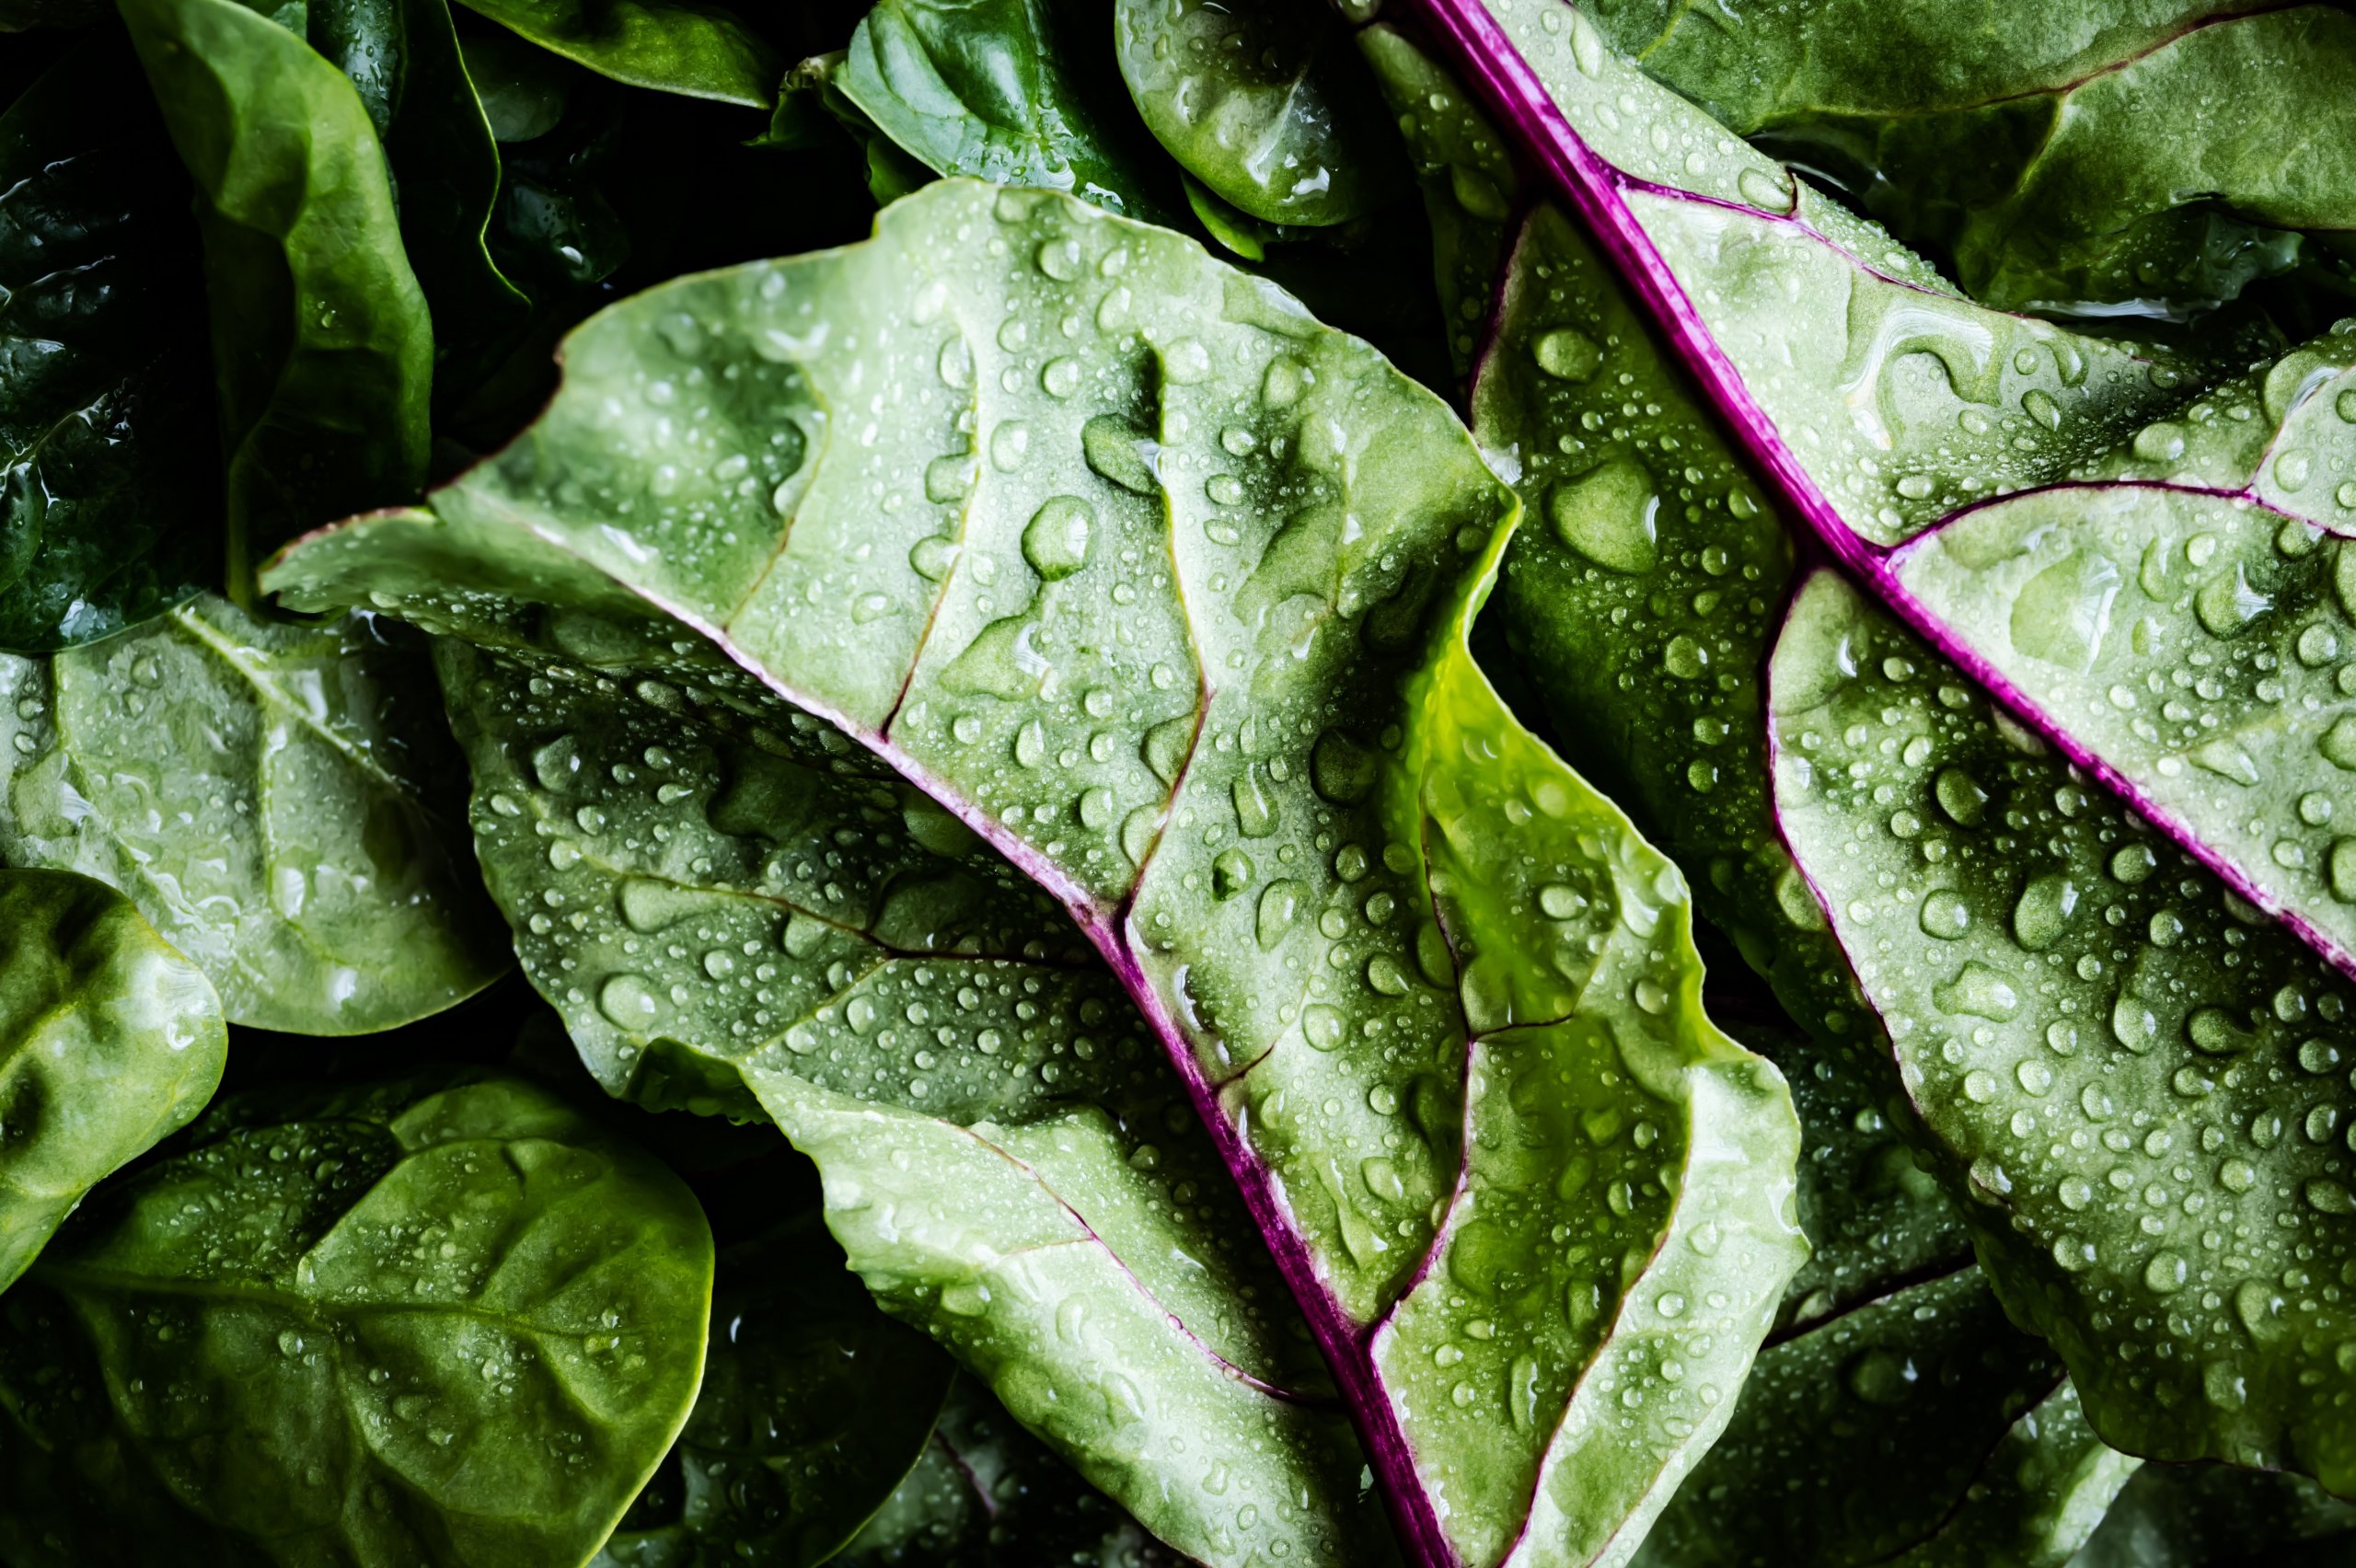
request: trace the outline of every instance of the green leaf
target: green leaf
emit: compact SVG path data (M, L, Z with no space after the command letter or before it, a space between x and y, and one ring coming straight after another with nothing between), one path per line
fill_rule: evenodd
M183 215L188 195L152 114L121 104L118 88L131 64L120 44L102 40L75 49L0 115L0 648L40 651L101 638L153 617L191 595L216 572L221 526L205 352L187 280L195 260L194 238Z
M521 1081L463 1076L454 1080L234 1098L212 1112L170 1158L105 1191L0 1302L0 1545L25 1565L137 1560L167 1539L179 1561L205 1563L411 1562L479 1567L583 1562L612 1528L686 1420L701 1368L713 1265L710 1232L688 1190L660 1165Z
M1912 1100L1969 1182L1981 1252L2010 1312L2056 1343L2097 1430L2119 1447L2152 1457L2292 1467L2342 1487L2356 1471L2356 1428L2335 1401L2339 1346L2356 1332L2337 1295L2305 1288L2356 1258L2356 1188L2343 1132L2343 1059L2356 1055L2346 983L2116 802L2093 792L2062 759L1964 686L1932 652L1829 574L1819 574L1797 597L1773 665L1776 791L1786 833L1892 1036Z
M456 782L426 671L364 617L309 628L270 625L207 596L136 632L45 659L0 658L0 731L8 765L0 796L0 864L77 870L118 888L213 981L233 1022L317 1035L370 1032L434 1012L478 990L505 965L495 917L449 842L458 813L444 791Z
M1979 1269L1970 1267L1886 1294L1762 1351L1727 1434L1703 1460L1633 1561L1640 1568L1742 1568L1784 1561L1841 1568L1869 1563L1968 1568L2058 1568L2083 1544L2139 1462L2107 1449L2090 1432L2054 1356L2007 1321Z
M909 1565L1019 1565L1050 1562L1086 1563L1098 1568L1170 1568L1179 1561L1077 1477L1023 1430L970 1378L955 1379L939 1424L915 1468L851 1545L835 1562L843 1568L906 1568Z
M287 556L271 582L308 607L353 595L424 615L457 583L560 606L640 597L714 636L728 657L893 765L1068 906L1162 1037L1329 1356L1416 1558L1495 1562L1520 1535L1578 1562L1644 1521L1715 1428L1761 1336L1799 1251L1788 1204L1796 1132L1779 1078L1703 1020L1682 880L1614 811L1510 719L1471 660L1464 633L1516 508L1436 398L1188 241L1056 196L944 180L889 210L867 246L682 281L610 310L568 342L566 389L516 447L434 498L434 513L362 519ZM909 1112L825 1102L781 1125L824 1166L904 1135L931 1142L922 1170L829 1198L849 1251L919 1261L968 1233L945 1204L939 1233L881 1225L1004 1170Z
M626 85L765 110L772 107L785 66L767 42L729 10L697 0L460 0L461 4L547 50Z
M835 1231L885 1306L946 1343L1090 1475L1195 1553L1225 1562L1229 1504L1199 1484L1206 1443L1268 1519L1255 1535L1311 1562L1380 1554L1381 1523L1357 1483L1362 1464L1299 1317L1268 1309L1285 1291L1141 1020L1060 912L949 814L824 724L792 709L691 639L676 627L575 613L550 621L548 650L493 654L446 642L440 653L453 714L476 771L478 846L492 893L514 921L525 972L560 1010L592 1071L610 1090L649 1106L769 1118L820 1166Z
M1709 108L1726 126L1802 165L1830 170L1901 236L1953 257L1957 277L1976 298L2011 308L2179 313L2235 297L2250 281L2286 270L2300 255L2297 231L2342 232L2356 226L2355 18L2327 6L2267 8L2214 0L2097 0L1984 8L1837 3L1745 16L1740 28L1719 28L1704 12L1652 6L1598 7L1601 32L1656 78Z
M2071 1568L2209 1568L2220 1563L2278 1564L2284 1568L2318 1568L2343 1562L2356 1534L2356 1508L2329 1495L2302 1476L2220 1467L2146 1465L2130 1481L2083 1550L2071 1562Z
M162 940L122 896L82 877L52 871L0 870L0 1113L8 1134L0 1150L0 1290L19 1276L64 1220L100 1180L195 1117L220 1080L227 1043L219 1000L197 969Z
M226 460L230 584L242 594L256 557L337 514L408 499L424 482L433 342L424 299L403 250L383 151L353 82L293 34L233 0L121 0L122 12L173 140L196 185Z
M1385 202L1400 181L1395 135L1352 50L1350 31L1327 7L1311 0L1279 0L1243 8L1205 0L1116 0L1113 17L1120 72L1148 128L1184 169L1222 199L1253 218L1281 225L1332 225L1364 215Z
M951 1362L925 1340L882 1316L811 1216L804 1213L720 1253L701 1389L669 1458L594 1561L591 1568L691 1568L756 1561L767 1568L807 1568L835 1556L889 1498L926 1450L953 1373Z
M1101 39L1087 40L1045 0L880 0L860 23L829 84L900 149L941 175L970 175L1003 183L1063 190L1127 217L1158 218L1169 205L1168 194L1155 188L1164 178L1139 158L1088 89L1086 72L1101 69L1100 87L1113 69Z

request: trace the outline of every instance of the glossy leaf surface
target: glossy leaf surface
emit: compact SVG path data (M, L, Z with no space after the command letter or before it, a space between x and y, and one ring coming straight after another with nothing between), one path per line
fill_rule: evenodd
M526 973L558 1008L598 1080L644 1105L768 1118L819 1164L835 1232L882 1301L950 1346L1086 1471L1195 1556L1238 1562L1276 1541L1310 1560L1380 1552L1380 1514L1358 1494L1359 1456L1297 1315L1268 1310L1285 1290L1135 1009L1058 911L947 813L843 738L723 663L678 628L573 616L552 622L553 654L500 656L446 643L441 654L453 712L476 772L478 847L493 895L511 915ZM1231 1516L1247 1506L1258 1528L1238 1538Z
M513 1079L462 1079L232 1100L214 1109L173 1156L105 1192L0 1304L2 1542L24 1564L133 1561L162 1539L183 1562L228 1564L397 1562L481 1567L583 1561L595 1550L687 1418L702 1365L713 1255L704 1217L677 1177L543 1093Z
M699 0L460 0L461 4L540 46L598 73L631 86L768 110L772 106L786 65L759 36L726 8Z
M0 1150L0 1289L18 1277L91 1186L197 1116L220 1079L227 1044L219 1001L201 972L162 940L122 896L85 878L52 871L0 870L0 1121L8 1134Z
M569 343L567 390L519 445L415 514L357 522L294 550L270 581L306 606L372 593L398 606L467 559L479 585L563 604L637 595L709 630L771 687L865 743L1067 905L1161 1034L1325 1350L1419 1562L1581 1561L1633 1537L1719 1420L1797 1255L1785 1181L1796 1137L1777 1077L1703 1020L1681 880L1595 794L1509 720L1462 641L1512 505L1438 402L1269 288L1210 262L1192 245L1058 198L943 181L889 211L872 245L681 282L607 313ZM789 1133L818 1160L900 1124L905 1113L834 1106ZM869 447L841 398L856 385L890 391ZM1555 1251L1566 1204L1590 1239ZM856 1263L867 1243L835 1216Z
M1350 54L1350 34L1326 6L1299 0L1280 0L1244 8L1206 0L1116 0L1113 15L1120 70L1141 117L1170 155L1214 193L1252 217L1272 223L1319 225L1345 223L1381 204L1399 178L1394 144L1380 104Z
M766 1568L803 1568L831 1560L889 1498L927 1449L954 1369L933 1346L881 1314L821 1230L815 1216L804 1213L719 1254L703 1378L693 1411L669 1458L592 1563L594 1568L697 1568L755 1562Z
M433 340L423 295L405 257L383 150L353 81L286 29L233 0L128 0L121 9L174 144L196 184L226 467L230 584L241 593L255 559L295 534L347 512L409 499L424 482Z
M454 838L459 829L455 767L423 661L359 617L306 628L263 623L209 595L136 632L44 659L0 657L0 730L7 763L0 801L0 864L77 870L122 890L162 935L211 977L233 1022L303 1033L366 1033L432 1013L474 992L506 964L503 941Z
M1786 832L1893 1039L1912 1099L1980 1201L1969 1207L1994 1282L2015 1317L2055 1341L2101 1434L2131 1453L2295 1468L2346 1485L2356 1434L2336 1399L2339 1346L2354 1330L2335 1281L2356 1242L2343 1058L2356 1055L2346 983L1997 710L1913 637L1828 573L1804 588L1776 650L1773 670L1777 798Z
M2234 297L2252 280L2286 270L2299 258L2298 230L2335 236L2356 227L2356 157L2350 155L2356 20L2332 6L2259 6L2238 0L2077 0L2065 4L1983 6L1848 4L1749 12L1731 26L1701 10L1646 4L1597 6L1602 35L1655 77L1709 109L1725 126L1859 191L1867 210L1913 243L1939 249L1973 296L1995 306L2100 313L2177 314Z
M2319 1568L2344 1561L2356 1539L2356 1508L2324 1493L2314 1482L2294 1475L2211 1466L2146 1465L2128 1482L2091 1539L2071 1562L2071 1568L2256 1568L2261 1562L2289 1568Z
M974 176L1003 183L1064 190L1114 213L1151 219L1166 207L1168 195L1155 189L1159 177L1124 141L1093 96L1107 86L1100 75L1092 87L1081 74L1112 66L1105 39L1073 36L1084 26L1104 24L1083 7L1062 16L1047 0L883 0L860 20L828 82L904 152L940 174Z
M1871 1563L1993 1568L2059 1568L2086 1539L2137 1462L2108 1450L2089 1431L2057 1361L2042 1344L2011 1326L1977 1268L1969 1268L1885 1294L1763 1351L1728 1430L1682 1488L1634 1561L1644 1568L1764 1568L1793 1562L1838 1568Z
M184 216L187 196L151 111L126 110L110 91L132 66L119 44L80 47L0 114L0 647L37 652L107 636L185 601L216 572L221 533L207 364L187 279L195 260L194 236Z

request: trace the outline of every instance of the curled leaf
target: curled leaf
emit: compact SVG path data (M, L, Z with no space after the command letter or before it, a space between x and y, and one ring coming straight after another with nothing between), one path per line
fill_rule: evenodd
M468 8L550 52L627 85L764 110L772 107L785 66L768 44L733 13L703 0L458 0Z

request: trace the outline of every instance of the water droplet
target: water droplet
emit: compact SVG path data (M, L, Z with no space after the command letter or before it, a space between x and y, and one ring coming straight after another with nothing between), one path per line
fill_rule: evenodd
M1934 780L1934 794L1944 813L1958 825L1969 828L1981 824L1989 795L1970 775L1958 767L1951 767L1941 770Z
M1248 889L1255 878L1255 869L1250 858L1240 849L1230 848L1220 853L1213 861L1213 890L1216 898L1224 901Z
M1664 651L1663 666L1671 676L1688 680L1699 678L1707 669L1709 659L1707 649L1692 637L1681 634L1671 638Z
M1796 205L1796 187L1788 172L1780 168L1773 170L1754 165L1744 167L1738 179L1738 189L1742 198L1762 212L1776 215L1789 214Z
M1639 463L1628 456L1616 456L1553 489L1546 500L1547 516L1563 543L1608 570L1630 574L1647 572L1656 565L1656 522L1659 501L1651 474Z
M2258 1043L2255 1033L2238 1025L2231 1015L2222 1009L2210 1007L2195 1009L2188 1018L2186 1023L2187 1035L2196 1049L2212 1055L2238 1055L2248 1050Z
M1302 1025L1304 1036L1313 1047L1322 1052L1331 1052L1340 1044L1345 1030L1345 1020L1341 1011L1328 1004L1314 1002L1305 1005L1302 1015Z
M1116 416L1100 415L1089 421L1082 430L1082 452L1090 468L1106 480L1139 495L1151 496L1159 491L1159 483L1145 454L1153 445Z
M1590 379L1602 363L1602 350L1586 334L1573 328L1559 328L1542 334L1532 346L1532 356L1541 370L1549 376L1568 382L1582 383Z
M2018 1010L2019 997L2009 980L1994 969L1975 961L1968 961L1952 981L1934 986L1934 999L1941 1009L1951 1013L1963 1013L2001 1021L2009 1020Z
M1307 889L1301 882L1288 879L1280 879L1269 884L1261 896L1256 914L1256 940L1263 951L1272 951L1279 944L1295 921L1307 897Z
M1025 528L1022 540L1023 557L1044 581L1057 582L1080 571L1089 560L1095 520L1093 508L1084 499L1062 494L1050 499L1040 507Z
M663 1013L663 1004L645 977L629 972L610 975L598 991L598 1009L618 1027L629 1030L641 1030L653 1026Z
M1877 1346L1864 1351L1851 1361L1844 1378L1854 1396L1868 1403L1888 1407L1904 1403L1911 1395L1920 1375L1911 1360L1899 1352Z
M2050 395L2040 388L2033 388L2023 396L2022 406L2024 412L2048 431L2058 431L2062 421L2062 410Z
M1923 933L1938 939L1948 940L1958 940L1966 934L1970 925L1969 905L1960 895L1951 890L1940 889L1933 892L1924 898L1919 913L1919 923Z
M1240 832L1246 837L1264 837L1275 833L1278 824L1277 806L1261 778L1261 766L1255 763L1247 763L1235 776L1230 788L1230 796Z
M2291 448L2281 453L2275 460L2273 467L2274 478L2284 492L2295 492L2304 486L2312 473L2312 456L2304 448Z
M2182 1288L2187 1282L2189 1271L2186 1260L2174 1251L2160 1250L2147 1262L2142 1276L2145 1286L2158 1294L2171 1294Z
M2033 951L2049 948L2062 935L2079 902L2079 889L2073 880L2060 872L2034 879L2024 891L2015 905L2013 919L2015 933L2021 945Z

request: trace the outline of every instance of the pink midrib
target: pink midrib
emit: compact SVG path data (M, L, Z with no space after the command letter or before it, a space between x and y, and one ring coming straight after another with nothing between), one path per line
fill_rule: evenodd
M2030 729L2100 782L2240 897L2272 916L2334 966L2356 978L2356 955L2258 886L2241 870L2087 747L1936 617L1899 580L1891 566L1900 552L1867 541L1847 526L1757 401L1622 196L1638 187L1668 197L1703 201L1624 176L1594 153L1568 122L1537 75L1479 0L1398 0L1424 21L1461 74L1565 199L1632 288L1686 371L1695 378L1743 451L1838 562Z

